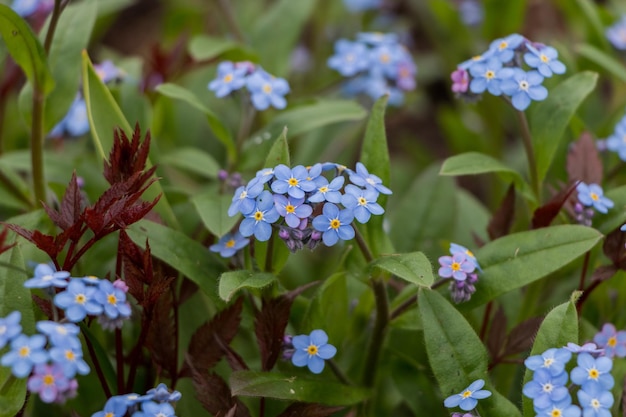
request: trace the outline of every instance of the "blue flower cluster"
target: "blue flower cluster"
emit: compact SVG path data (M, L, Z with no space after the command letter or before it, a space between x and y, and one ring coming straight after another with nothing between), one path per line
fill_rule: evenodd
M604 214L608 212L608 210L614 206L614 202L603 195L603 190L598 184L587 184L581 181L576 188L578 194L577 196L579 204L585 207L592 207L597 211ZM575 204L575 211L577 215L577 220L583 224L590 226L591 224L591 217L593 216L593 212L584 212ZM583 222L578 218L581 214L583 215Z
M36 325L38 333L29 337L22 333L21 320L21 315L20 311L14 311L5 318L0 318L0 349L7 345L11 349L4 354L0 360L1 366L10 367L13 375L18 378L28 378L27 386L29 391L33 393L38 393L42 401L48 403L64 401L75 396L78 384L75 378L76 374L87 375L91 369L83 359L82 347L78 337L80 328L72 323L59 323L51 321L39 321Z
M605 31L605 36L614 47L619 50L626 50L626 14L621 16L620 20L615 23L609 27Z
M616 125L612 134L604 141L604 145L609 151L617 153L617 154L622 161L626 161L626 116L624 116Z
M287 103L284 97L290 90L289 84L285 79L276 77L268 73L259 66L247 61L239 62L223 61L218 66L218 70L217 77L208 84L208 88L215 93L217 97L221 98L227 96L232 92L240 89L245 86L249 92L253 106L258 110L265 110L271 106L277 109L282 109L286 107Z
M522 394L533 400L534 409L538 416L551 416L574 417L584 416L611 417L610 409L614 401L613 395L610 391L614 384L614 379L610 372L612 368L613 362L608 356L598 356L604 352L594 344L590 343L580 347L571 343L565 348L552 348L539 355L529 357L525 361L526 367L533 372L533 379L524 385ZM577 393L578 405L572 403L572 397L568 388L568 380L580 387ZM572 352L577 354L577 364L568 375L566 367L572 356Z
M401 105L404 96L403 91L413 90L416 84L415 79L417 69L408 50L399 43L398 37L394 34L372 33L358 33L356 41L341 39L334 44L335 54L329 58L327 63L330 68L335 70L345 77L354 77L344 84L343 91L347 96L353 96L364 93L373 99L377 99L385 94L389 94L389 103L393 105Z
M86 103L80 91L76 95L67 113L64 117L48 134L48 138L58 138L67 136L72 137L82 136L88 132L90 127L89 122ZM104 61L100 64L94 65L94 69L104 84L123 78L124 72L118 68L110 61Z
M376 9L382 7L383 0L343 0L345 7L350 11L354 13L372 9Z
M479 399L485 399L492 395L490 391L482 389L486 382L482 379L478 379L470 384L469 386L460 393L451 395L444 400L444 406L448 408L458 407L465 411L473 410L477 405ZM472 417L475 415L471 413L462 414L462 417ZM452 416L457 416L461 417L461 413L456 413Z
M256 177L246 185L237 188L228 211L230 217L241 213L244 217L239 227L239 235L235 234L224 237L210 249L225 256L234 254L237 247L246 246L244 239L253 236L260 241L268 241L275 227L279 229L278 233L293 253L305 246L314 249L321 240L326 246L334 246L339 240L351 240L356 235L351 222L355 219L362 224L368 222L372 215L381 215L385 210L376 202L380 194L392 194L391 190L382 184L382 180L374 174L370 174L364 165L358 162L355 171L334 163L319 163L309 167L300 165L290 168L283 164L258 171ZM344 185L346 175L351 184ZM323 174L329 172L329 178Z
M457 303L468 301L476 290L475 285L479 279L476 270L482 271L475 256L470 250L463 246L455 243L450 243L450 252L451 256L443 256L438 259L440 266L438 272L439 276L445 279L452 279L449 287L452 299Z
M11 5L11 8L20 16L24 18L28 17L36 13L42 13L40 14L45 15L53 10L54 4L54 0L14 0Z
M509 97L514 108L520 111L524 110L530 105L531 101L543 101L548 95L548 91L542 84L545 78L550 77L554 74L562 74L566 71L566 67L558 58L558 53L555 48L539 43L535 43L518 34L513 34L506 37L493 41L486 52L460 64L452 76L454 83L452 87L453 92L464 94L468 96L481 94L487 91L492 95L499 96L503 94ZM523 62L531 69L526 72L522 66Z
M175 411L173 406L182 396L179 391L170 391L165 384L160 383L157 387L149 390L144 395L134 394L117 395L108 399L102 411L92 414L92 417L123 417L127 415L134 417L175 417Z

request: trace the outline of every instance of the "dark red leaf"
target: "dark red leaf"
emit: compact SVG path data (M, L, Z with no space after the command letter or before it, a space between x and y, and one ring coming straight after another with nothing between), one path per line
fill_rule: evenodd
M132 241L125 231L121 230L119 234L119 248L122 258L123 279L129 288L129 292L137 301L141 305L143 305L145 296L144 284L150 284L153 280L152 260L148 243L146 241L146 250L144 251Z
M504 351L502 355L504 357L525 352L531 348L534 341L534 338L543 320L543 317L533 317L524 321L513 328L509 334L506 341Z
M515 204L515 188L513 184L511 184L508 189L506 194L499 207L490 221L487 229L490 239L493 240L506 235L509 233L514 218Z
M64 195L62 199L59 211L57 211L50 207L44 204L44 208L53 222L63 230L66 230L72 228L79 230L82 223L82 218L85 201L79 187L75 171L74 171ZM75 237L74 241L79 237Z
M249 368L242 357L238 354L228 345L222 341L220 337L216 335L215 340L224 353L224 356L230 367L233 371L248 370Z
M132 139L130 142L122 129L116 129L114 133L114 139L112 148L108 159L105 163L104 170L104 176L111 185L124 181L136 174L141 172L145 169L148 156L150 143L151 139L149 130L146 134L144 141L140 144L141 133L139 125L136 124Z
M549 226L568 200L578 184L578 182L573 182L555 195L545 204L534 211L532 221L532 229L536 229Z
M195 331L191 339L188 350L186 364L181 371L182 376L188 376L192 365L198 371L204 373L208 372L221 359L225 352L222 346L230 343L235 336L239 328L243 303L243 298L238 298L235 302L227 307L209 321L206 322Z
M588 184L594 183L601 184L603 176L603 166L596 145L590 132L583 132L578 140L571 145L567 158L567 169L569 182L582 181Z
M239 400L231 396L231 390L225 381L218 375L211 373L204 373L192 368L191 373L193 383L197 399L208 412L215 416L229 415L237 417L250 417L250 414L246 406Z
M486 344L491 357L492 361L496 362L500 358L500 354L504 346L504 342L506 337L507 322L507 318L505 314L504 309L500 306L496 311L490 326Z
M605 265L599 267L593 272L591 280L592 282L597 281L601 282L611 278L619 271L614 265Z
M42 312L51 320L52 320L53 316L52 308L52 304L50 300L42 298L37 295L32 295L33 302L37 305Z
M4 252L5 252L13 247L17 244L16 242L9 244L6 243L9 229L5 224L0 233L0 254Z
M277 417L326 417L330 416L335 413L342 410L345 407L331 407L319 404L307 403L293 403Z
M37 230L31 231L14 224L4 223L6 227L34 244L45 253L48 254L51 259L55 259L63 248L63 247L58 248L56 244L56 239L52 236L43 234Z
M164 371L165 371L166 377L171 378L177 374L177 362L178 362L176 345L177 343L176 321L173 313L173 301L171 291L165 291L156 301L154 307L151 311L151 314L146 342L146 347L150 352L151 361Z
M620 269L626 270L626 250L625 246L626 240L626 234L619 229L616 229L607 235L604 241L603 246L604 253L612 262L614 266Z

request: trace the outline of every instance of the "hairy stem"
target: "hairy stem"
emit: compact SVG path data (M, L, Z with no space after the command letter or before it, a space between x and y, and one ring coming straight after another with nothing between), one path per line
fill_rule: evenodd
M531 186L539 204L541 203L541 189L538 174L538 172L533 145L532 138L526 115L523 111L516 111L521 131L524 146L528 163Z
M353 228L355 232L355 239L359 248L364 256L366 260L367 263L371 263L374 259L374 257L367 243L358 229L358 228L353 226Z

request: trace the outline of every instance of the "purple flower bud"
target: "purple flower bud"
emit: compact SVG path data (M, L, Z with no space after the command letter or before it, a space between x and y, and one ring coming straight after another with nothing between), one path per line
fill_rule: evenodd
M225 170L222 169L218 171L218 176L217 176L220 181L225 181L229 176L228 172Z
M127 293L129 288L125 282L119 279L118 279L113 282L113 287L114 287L121 290L126 293Z

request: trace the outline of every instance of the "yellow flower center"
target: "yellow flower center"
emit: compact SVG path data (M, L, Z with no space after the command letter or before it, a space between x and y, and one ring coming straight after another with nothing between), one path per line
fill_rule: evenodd
M295 207L293 205L289 204L286 206L285 207L285 211L288 213L294 213L295 211Z
M544 360L544 364L543 366L547 368L548 367L549 367L553 364L554 360L553 358L548 358Z
M310 344L307 349L307 353L312 356L312 355L316 355L318 352L318 348L316 345Z
M553 409L550 415L552 416L550 417L561 417L562 415L561 410L559 409Z
M615 336L613 336L608 339L607 344L610 347L615 347L617 344L617 340Z
M263 220L264 217L263 212L257 210L254 214L254 218L256 221L260 221Z
M268 94L272 92L272 88L270 84L264 84L262 88L265 93Z
M359 197L358 200L358 204L362 206L366 205L367 204L367 200L363 197Z
M67 334L67 330L64 326L58 325L55 329L57 333L61 335L65 335Z
M549 58L544 54L541 54L540 57L541 61L545 63L549 62Z
M225 247L230 248L234 247L235 243L235 240L233 239L228 240L225 244Z
M83 294L77 294L75 297L75 302L78 304L84 304L87 300L86 296Z
M489 80L493 79L495 76L495 72L491 70L487 70L485 74L485 78L487 78Z
M469 390L464 391L461 395L463 398L467 398L471 396L472 394L473 393Z
M589 378L594 379L594 380L598 378L600 374L598 370L594 368L592 368L588 370L588 372Z
M52 375L48 374L47 374L43 376L42 381L44 384L45 385L53 385L55 381L54 377Z
M329 190L327 186L323 186L318 189L319 192L324 193L328 192L328 190Z
M471 58L474 61L480 61L478 60L482 59L482 55L476 55Z
M228 83L230 83L233 79L233 78L232 74L228 74L223 77L223 82Z
M592 192L591 194L590 192L590 196L592 200L597 201L599 200L599 198L598 194Z
M501 41L499 45L499 49L502 50L508 47L508 42L504 41Z
M390 60L390 56L387 54L385 53L380 56L380 61L383 63L388 63Z
M461 268L461 264L457 262L453 262L451 265L451 269L454 271L459 271Z
M70 351L69 349L65 351L65 355L66 359L70 361L74 361L75 359L75 354L71 349Z
M299 182L296 178L292 177L288 180L289 187L290 186L296 186L300 183Z
M471 258L475 258L475 255L468 249L465 251L466 255L470 256Z
M110 304L115 305L117 303L117 299L115 295L113 294L109 294L107 297L107 302Z
M26 346L24 346L20 348L18 353L20 357L28 357L30 353L30 348Z
M114 417L114 413L110 412L109 412L105 414L104 417Z
M334 219L330 221L330 226L331 228L336 230L337 229L341 226L341 222L337 219Z

